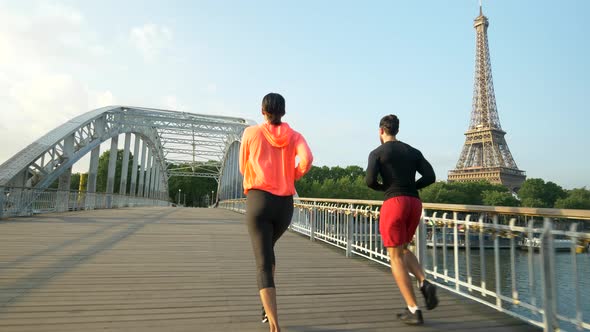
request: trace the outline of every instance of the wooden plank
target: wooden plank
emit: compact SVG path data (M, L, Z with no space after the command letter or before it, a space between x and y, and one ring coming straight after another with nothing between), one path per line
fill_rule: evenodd
M255 278L255 268L249 239L242 215L220 209L136 208L55 214L0 221L0 331L263 331L268 328L259 322L260 306ZM401 297L388 270L363 259L348 259L342 253L293 233L287 233L277 244L277 283L280 320L284 331L367 331L414 330L395 320L395 315L403 306ZM441 305L436 310L424 312L426 323L420 331L472 330L483 331L530 331L538 329L487 307L455 296L440 290Z

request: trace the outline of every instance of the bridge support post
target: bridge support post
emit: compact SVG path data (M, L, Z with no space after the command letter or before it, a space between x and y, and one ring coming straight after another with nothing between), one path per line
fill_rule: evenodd
M151 172L150 179L151 179L149 188L148 195L149 198L153 198L155 191L156 176L157 164L157 157L155 153L152 159Z
M69 195L72 171L72 167L69 167L66 171L59 176L58 183L58 187L56 207L56 212L63 212L68 210L69 204ZM63 163L68 162L74 152L74 146L75 138L74 134L70 134L64 139L63 154Z
M143 197L149 197L149 188L151 179L152 163L152 158L153 160L151 148L150 150L149 148L147 152L147 157L145 175L144 189L143 193Z
M125 135L124 148L124 152L122 161L121 174L119 193L121 199L125 199L124 197L127 192L127 178L129 166L129 157L130 149L131 133L126 133ZM127 202L125 202L122 206L127 206Z
M155 169L155 175L154 179L155 179L153 191L153 197L156 199L160 199L160 194L159 189L161 181L160 174L160 164L158 163Z
M1 221L4 217L5 201L5 188L1 186L0 187L0 219Z
M138 197L142 197L143 196L144 188L144 180L145 170L146 154L147 144L144 140L142 143L142 150L140 168L140 172L137 191L137 195Z
M72 167L70 167L61 174L58 180L58 186L56 206L56 212L63 212L68 211L69 205L69 195L70 185L71 181Z
M109 156L108 173L107 177L106 198L106 208L112 208L112 203L113 197L115 176L116 166L118 151L118 135L112 137L111 142L111 147Z
M552 224L550 218L546 217L544 219L544 229L542 234L542 238L540 251L542 259L542 281L543 297L544 313L543 317L544 323L544 331L549 332L555 331L558 327L556 317L556 308L557 298L555 280L555 253L553 245Z
M96 193L96 187L98 166L100 153L100 145L97 145L91 152L90 162L88 176L86 201L85 202L85 209L95 209L96 199L95 197Z
M131 196L135 196L136 194L137 171L138 162L140 157L139 152L140 144L139 146L140 142L139 136L135 135L134 140L134 150L133 154L132 171L130 183L130 187L129 194Z

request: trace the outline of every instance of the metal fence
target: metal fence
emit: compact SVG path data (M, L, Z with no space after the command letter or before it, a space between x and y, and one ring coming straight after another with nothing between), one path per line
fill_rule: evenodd
M428 278L441 287L543 328L545 331L590 329L590 256L587 252L590 245L590 210L576 210L519 208L441 204L425 204L421 222L416 233L412 248L425 268ZM382 202L372 201L296 198L294 203L295 207L291 230L309 237L313 241L321 241L345 250L347 256L357 255L388 266L389 258L379 235L379 212ZM220 207L243 213L245 209L245 198L220 202Z
M114 208L142 206L168 206L170 202L160 199L101 193L90 193L78 191L63 191L51 189L42 190L31 188L7 187L0 187L0 218L20 216L29 216L34 214L45 213Z

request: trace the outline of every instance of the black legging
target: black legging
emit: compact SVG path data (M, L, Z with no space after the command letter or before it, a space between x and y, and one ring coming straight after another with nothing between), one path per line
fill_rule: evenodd
M255 257L257 269L257 281L259 289L275 287L274 280L272 273L272 268L275 264L274 245L277 241L290 225L293 212L293 196L277 196L261 190L249 190L247 195L246 218L249 232Z

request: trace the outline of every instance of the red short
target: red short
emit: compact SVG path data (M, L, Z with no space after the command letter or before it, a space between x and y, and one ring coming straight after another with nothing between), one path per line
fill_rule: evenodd
M420 199L412 196L398 196L385 200L380 212L379 228L383 243L385 247L394 247L406 244L412 240L421 217L422 211L422 203Z

